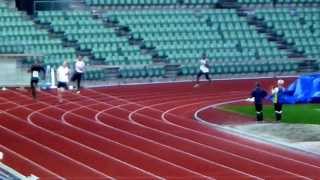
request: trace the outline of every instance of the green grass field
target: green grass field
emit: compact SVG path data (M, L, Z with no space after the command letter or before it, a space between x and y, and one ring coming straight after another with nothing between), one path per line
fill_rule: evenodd
M283 108L283 113L282 122L291 123L315 124L320 124L320 104L300 104L298 105L284 105ZM244 115L252 117L255 117L255 110L253 105L249 106L250 105L229 105L221 107L224 110L234 112ZM269 121L274 121L275 117L273 107L272 105L265 105L264 108L264 120Z

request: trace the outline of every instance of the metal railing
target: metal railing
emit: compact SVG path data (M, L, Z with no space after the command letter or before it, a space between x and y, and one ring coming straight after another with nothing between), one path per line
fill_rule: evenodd
M74 5L79 4L77 5L84 4L84 0L35 0L33 6L34 11L49 10L72 10Z

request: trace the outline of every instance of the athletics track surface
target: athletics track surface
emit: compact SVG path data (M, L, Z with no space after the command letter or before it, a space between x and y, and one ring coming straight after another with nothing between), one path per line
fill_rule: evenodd
M211 85L204 83L198 88L192 88L192 83L158 84L85 89L79 94L67 92L64 103L59 105L55 91L46 91L40 92L38 101L33 101L29 93L11 89L0 93L0 149L5 155L4 163L12 167L25 175L33 174L43 179L109 179L242 179L320 179L320 157L315 156L269 144L247 139L203 125L193 119L194 113L202 107L218 103L247 98L250 91L254 85L255 80L235 80L231 81L216 81ZM225 116L229 124L233 118L235 123L254 123L247 119L213 111L202 114L202 119L209 115L208 119L214 124L215 116L218 124L222 122ZM261 80L267 88L271 80Z

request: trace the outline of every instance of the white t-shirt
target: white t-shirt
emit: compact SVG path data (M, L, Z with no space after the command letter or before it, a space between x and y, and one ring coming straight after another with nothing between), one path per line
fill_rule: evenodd
M83 60L81 61L77 60L75 64L75 68L76 72L81 73L83 73L85 69L85 64Z
M274 95L277 93L278 93L279 89L280 88L277 87L273 88L271 92L273 96Z
M205 59L201 59L200 62L200 70L204 73L208 73L209 72L209 68L207 66L207 61L209 60Z
M66 67L60 66L57 71L57 78L58 82L61 82L68 83L69 79L69 73L70 71L68 67Z
M37 71L33 71L32 73L32 77L35 78L39 78L39 72Z

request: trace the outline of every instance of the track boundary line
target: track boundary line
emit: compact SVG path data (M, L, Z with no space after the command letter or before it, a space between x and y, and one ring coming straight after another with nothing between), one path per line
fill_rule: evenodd
M151 106L146 107L148 106L141 105L145 107L143 108L147 108ZM101 104L100 100L98 104ZM132 103L135 104L139 104L137 103ZM89 107L83 106L87 108ZM114 106L113 104L112 106ZM146 114L145 116L147 116ZM179 117L178 115L177 117ZM130 102L130 101L129 100L129 102ZM157 110L158 110L158 109L157 108ZM160 111L160 110L159 109L159 111ZM144 114L143 113L143 115L144 115ZM173 115L174 115L174 114L173 113ZM151 116L151 118L152 118L152 117ZM154 119L155 119L155 118L154 117ZM199 133L199 132L198 131L198 133Z
M68 156L53 149L48 147L49 146L44 145L29 138L19 134L19 135L25 137L26 139L30 139L33 142L35 142L40 145L46 149L50 149L53 152L57 152L55 153L69 160L90 170L96 173L108 178L113 179L113 178L85 164ZM33 115L31 114L37 113L38 109L37 111L34 111L28 108L20 105L19 104L15 104L25 109L29 109L29 110L33 111L32 113L28 115L27 119L27 123L28 122L35 127L50 134L55 134L50 132L50 131L43 128L39 126L38 126L32 122L32 120L28 119ZM7 114L13 117L19 121L23 121L23 122L25 121L21 118L15 115L10 114L12 113L4 112ZM44 115L51 119L53 118L46 115ZM58 134L54 136L59 136ZM1 124L0 126L3 127ZM62 139L64 139L63 137Z
M213 179L213 178L206 176L191 170L183 167L185 169L192 173L197 174L201 176L205 177L209 179ZM87 106L79 105L80 107L84 108L91 110L92 110L91 108L89 109ZM91 105L99 104L102 102L98 101L99 102ZM168 148L167 146L160 143L156 143L162 145L162 146L166 146ZM52 119L52 117L50 117L44 114L45 116L46 116ZM114 105L110 105L114 107L111 108L115 108ZM157 178L161 179L163 178L159 177ZM55 106L54 106L52 107L59 108ZM49 104L47 104L50 106L53 106ZM36 111L38 111L42 110L40 109L38 110ZM72 113L72 114L77 115L77 114ZM40 112L40 114L43 114L43 113ZM92 99L95 101L97 100ZM134 165L129 164L132 166ZM68 100L67 100L67 101L71 102ZM63 109L62 109L62 110L66 111ZM31 115L30 113L29 117ZM32 112L35 113L37 112ZM79 116L82 117L84 116ZM51 95L50 93L49 95ZM23 96L25 96L24 94ZM106 104L105 102L104 104ZM122 103L121 105L123 105ZM45 107L44 109L46 109ZM60 107L59 109L61 109ZM85 116L84 118L86 118ZM40 126L39 128L41 128ZM177 164L176 166L178 166Z
M301 175L293 173L289 171L283 169L277 168L273 166L265 164L261 162L244 157L240 155L235 154L221 149L216 147L214 147L204 144L191 140L189 140L183 137L180 137L180 139L183 139L189 142L200 145L201 146L210 149L214 151L218 151L223 153L228 154L232 156L237 157L244 160L264 166L268 167L275 170L285 172L292 175L303 178L307 179L309 179ZM163 114L162 115L161 117L163 121L174 126L176 126L183 129L188 130L187 128L177 125L166 120L166 118L163 118ZM133 119L132 116L135 113L146 108L142 108L138 109L129 114L129 118ZM195 104L201 104L205 102L199 102L199 101L195 103L191 103L182 105L183 106L189 106ZM152 106L156 106L162 104L166 104L164 103L158 103L160 104L155 104ZM176 106L175 108L171 108L173 109L177 108ZM164 112L165 113L170 111L168 111ZM156 119L154 118L152 117L152 119ZM175 136L177 135L172 135Z
M174 137L181 140L194 144L196 144L204 146L203 144L192 141L182 137L177 136L173 134L169 133L156 129L149 127L135 121L132 117L132 116L135 112L136 111L132 111L128 116L128 117L131 123L132 122L138 124L143 127L147 128L160 133L163 134L173 137ZM230 170L247 176L259 179L262 179L258 177L251 174L247 173L244 172L230 167L217 162L205 159L202 157L200 157L191 153L183 151L192 157L197 158L204 161L209 163L212 164L212 163L214 164ZM148 116L150 118L155 119L155 118ZM147 115L141 114L144 116L146 116ZM203 101L202 103L204 103Z
M0 124L0 128L2 128L6 130L8 132L14 135L26 140L27 141L31 142L38 145L39 146L52 152L69 160L72 162L73 162L79 165L83 166L83 163L77 161L59 152L48 147L29 138L17 133L12 130L1 125ZM104 175L103 175L105 177L109 177ZM17 120L20 121L22 120ZM99 174L101 175L100 172Z
M168 84L173 83L171 84L186 83L192 83L196 81L194 80L179 80L173 81L167 80L169 81L163 82L158 81L150 83L146 82L138 83L134 83L120 84L120 83L108 85L98 86L100 85L93 85L85 86L91 88L106 87L125 86L145 85L162 84ZM285 76L282 75L278 76L256 76L250 77L226 78L215 78L211 80L214 81L221 81L238 80L250 80L261 79L265 79L284 78L294 78L300 76L298 75L291 75ZM205 80L200 80L200 82L205 82Z
M200 176L202 176L206 178L210 178L204 175L200 174L199 174L196 172L191 172L192 171L181 166L168 161L155 156L147 153L135 148L125 145L110 139L108 139L102 136L91 132L78 127L66 121L63 115L62 119L68 125L78 129L81 131L83 131L88 134L92 134L91 135L107 141L111 141L111 142L119 145L132 150L138 152L142 154L158 160L160 161L168 164L178 168L183 169L192 173L196 174ZM78 116L85 119L88 121L92 122L93 121L87 120L88 118L82 116ZM160 178L159 176L159 179L163 179L165 178ZM71 112L72 114L77 115L75 114ZM80 109L83 107L79 108ZM64 115L68 115L66 114L65 114ZM210 179L212 179L211 177Z
M103 93L102 92L101 94L105 96L107 96ZM99 103L103 103L106 104L104 102L100 102L99 100ZM200 132L195 131L198 133ZM100 92L97 93L100 94L100 93ZM181 118L178 116L177 116L177 117ZM134 104L136 104L135 102ZM143 106L142 104L141 106ZM207 135L206 133L205 135ZM232 143L234 143L233 141ZM50 93L50 95L51 95L51 94ZM90 98L90 97L89 96L89 98ZM173 113L173 115L174 115L174 114ZM202 133L201 132L201 134L202 134ZM241 143L241 145L242 145L242 144ZM279 156L279 155L278 154L278 156Z
M203 146L207 146L211 148L218 150L216 151L221 151L223 152L231 155L237 157L250 161L251 161L260 165L268 167L272 169L274 169L284 172L301 178L310 179L302 175L294 173L290 171L275 167L271 165L266 164L252 159L244 157L240 155L239 155L217 148L203 144L199 143ZM176 109L186 106L190 106L194 104L200 104L200 102L198 102L196 103L186 104L179 106L176 107L168 110L161 115L161 117L166 123L171 124L175 126L177 126L184 129L189 130L189 129L171 122L165 118L165 114Z
M209 134L193 130L194 129L186 128L194 132L208 137L210 137L221 140L225 142L226 142L244 147L255 150L256 151L268 154L273 156L282 158L288 160L298 163L308 166L314 167L319 169L320 167L316 165L308 163L306 163L302 161L293 159L293 158L288 157L284 156L274 153L270 152L247 145L242 144L234 141L219 137ZM90 90L92 91L98 93L96 94L101 94L105 96L111 96L114 98L118 98L108 94L99 92L95 90ZM150 106L146 106L144 107L151 109L161 112L164 112L158 109L150 108ZM138 103L131 102L132 101L126 101L137 105L140 106L144 106ZM182 118L181 117L171 113L170 115L174 116L178 118ZM240 91L235 91L238 92L242 92ZM123 101L123 99L119 98L120 99ZM126 111L128 111L127 109Z
M83 144L74 140L64 136L51 131L36 124L31 119L33 114L38 113L39 113L51 119L53 119L53 118L44 114L38 111L41 111L39 110L37 111L35 111L28 116L28 122L37 127L51 134L61 137L61 138L73 143L78 144L80 147L85 148L102 156L112 159L130 167L144 173L154 177L159 178L156 174L155 176L154 174L141 169L133 165L116 158L110 155L94 149L93 148ZM109 175L106 176L110 177L108 178L115 179ZM101 171L96 170L99 172ZM92 168L89 166L88 166L88 167ZM46 107L45 109L47 109ZM93 167L92 169L94 169Z
M268 140L263 138L259 138L258 136L254 136L253 134L246 133L235 130L231 128L225 127L212 123L210 123L200 118L198 114L202 111L206 109L213 108L215 108L221 105L233 103L235 102L222 102L224 103L215 104L203 107L197 110L194 114L194 116L195 120L199 121L199 122L211 127L217 128L228 133L232 133L238 135L240 135L244 138L255 141L266 143L270 143L276 145L280 145L280 147L286 146L290 148L292 149L290 150L298 150L298 152L309 153L311 153L317 156L319 156L320 154L308 151L304 151L301 149L294 147L290 147L290 145L283 144L279 142L275 141ZM309 166L320 169L320 167L312 164L307 163L297 160L279 155L275 154L278 158L279 157L295 162L308 166ZM265 151L267 152L265 153L271 153L269 152ZM240 100L243 101L244 101L244 99Z
M65 111L67 111L63 109L55 106L50 105L52 104L44 103L48 105L47 107L39 109L35 111L28 115L27 120L29 123L38 128L50 134L54 135L71 142L77 144L82 147L85 148L89 149L89 150L108 158L112 159L139 171L149 175L157 178L162 179L162 178L154 174L137 167L133 165L116 158L110 155L94 149L88 146L76 141L69 138L56 133L51 131L36 124L32 121L32 116L37 113L49 118L50 120L55 119L45 114L40 112L41 111L54 107L54 108L61 109ZM91 169L89 170L94 170L101 173L103 172L101 172L87 165L84 167L88 167ZM109 178L114 179L114 178L108 175L106 176ZM80 105L78 106L82 107L82 105ZM68 102L71 102L70 104L73 102L70 101ZM23 95L21 96L26 96L24 95Z
M188 129L202 135L211 137L219 139L229 143L234 144L245 147L261 152L266 153L273 156L280 157L284 159L290 160L295 162L300 163L304 165L313 167L318 168L320 168L320 167L312 164L307 163L300 161L287 157L282 156L278 154L273 153L259 149L246 145L242 144L240 144L236 142L226 139L222 138L209 134L204 133L197 131L194 130L189 128L183 127L184 128ZM156 111L163 112L162 110L156 109L149 106L145 106L145 107ZM170 115L174 116L178 118L183 118L174 114L170 113L171 114ZM137 104L141 106L144 106L137 103L134 104ZM240 90L239 92L241 92ZM98 93L100 93L99 91ZM129 100L128 102L130 102Z

